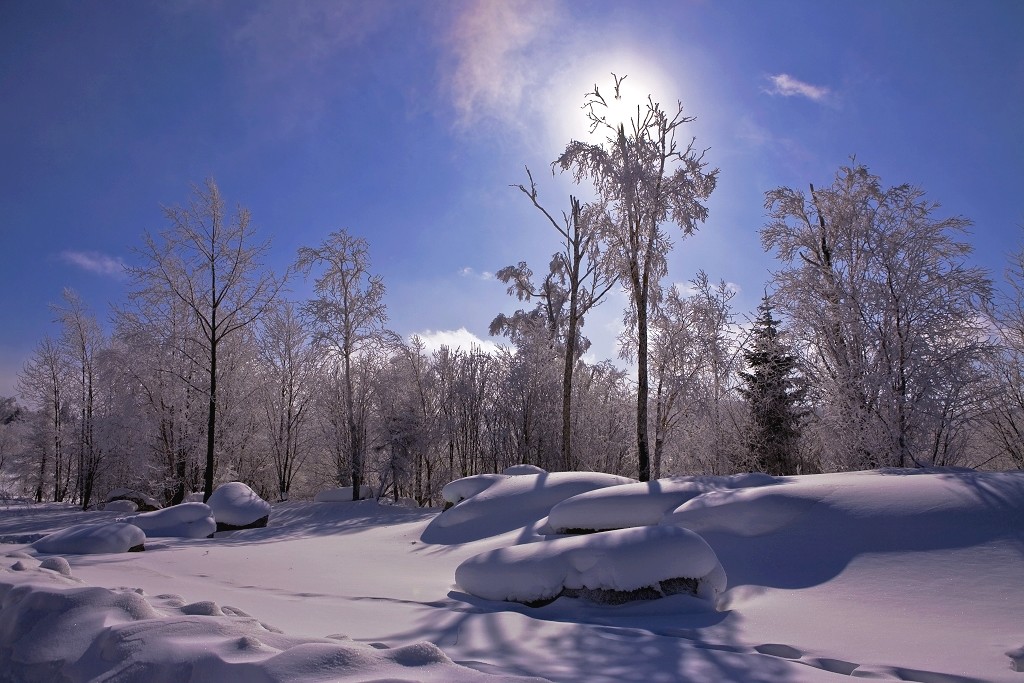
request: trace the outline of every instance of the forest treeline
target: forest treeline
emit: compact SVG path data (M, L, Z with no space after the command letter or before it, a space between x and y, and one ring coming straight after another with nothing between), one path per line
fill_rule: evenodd
M387 329L386 284L373 272L368 243L340 229L316 246L303 247L286 273L272 273L263 263L271 245L256 238L244 207L230 214L213 179L195 187L187 204L165 209L166 229L143 237L125 297L106 327L71 289L53 308L60 331L41 340L17 379L20 397L0 399L0 495L94 505L115 487L140 489L172 503L231 479L245 482L267 499L305 498L326 487L371 485L380 495L438 504L442 485L455 478L528 463L550 470L589 469L648 479L675 474L722 474L751 470L788 474L884 467L948 466L1024 469L1024 252L1014 256L998 289L990 273L971 265L967 218L945 216L919 187L887 186L855 159L820 188L777 188L766 192L761 244L777 261L757 312L736 312L729 285L698 272L686 286L665 287L668 252L707 218L706 202L718 179L693 140L682 146L676 136L693 119L650 100L627 124L609 123L605 95L595 86L584 107L601 143L570 142L551 167L571 174L592 200L567 197L562 210L547 205L531 174L519 189L551 228L553 258L537 273L524 261L496 273L524 308L494 317L490 331L508 342L491 354L479 348L428 350L419 337L404 338ZM615 288L628 295L620 346L628 365L587 361L586 317ZM310 299L292 300L286 283L300 277L313 285ZM616 99L625 79L615 78Z

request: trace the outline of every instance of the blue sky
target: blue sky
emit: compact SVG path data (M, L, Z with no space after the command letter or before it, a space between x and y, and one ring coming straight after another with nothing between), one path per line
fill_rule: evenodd
M319 2L14 0L0 3L0 396L13 394L16 374L39 340L58 331L49 307L67 286L76 289L102 320L126 292L120 264L132 262L143 231L164 228L161 206L187 202L191 184L213 176L229 203L248 206L261 235L273 239L272 267L283 269L301 245L316 245L331 231L343 227L369 240L374 269L384 277L392 329L450 340L460 328L483 339L494 314L517 307L490 273L523 259L541 271L557 246L554 233L510 184L524 181L524 164L533 169L543 199L555 211L566 206L571 183L547 171L570 138L587 135L580 104L594 82L608 83L611 71L628 74L626 96L682 103L697 120L686 128L721 174L706 223L698 234L675 245L668 281L687 282L699 269L738 286L738 311L753 311L774 266L759 244L764 191L780 185L827 184L852 154L890 185L908 182L922 187L948 213L974 220L975 260L1001 278L1006 255L1020 244L1024 213L1024 2L735 2L481 2L441 1ZM622 298L605 304L586 325L598 358L612 357ZM307 288L298 281L291 296L304 297Z

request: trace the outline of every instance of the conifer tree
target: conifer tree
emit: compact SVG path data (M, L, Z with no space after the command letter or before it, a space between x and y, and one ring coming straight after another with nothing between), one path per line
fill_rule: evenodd
M766 294L758 308L752 332L752 344L742 353L749 371L739 373L743 383L738 392L747 400L750 421L745 441L751 453L754 468L772 475L796 474L801 468L797 449L802 419L805 413L800 406L806 393L806 388L797 373L797 360L780 336L778 320L773 318L770 298Z

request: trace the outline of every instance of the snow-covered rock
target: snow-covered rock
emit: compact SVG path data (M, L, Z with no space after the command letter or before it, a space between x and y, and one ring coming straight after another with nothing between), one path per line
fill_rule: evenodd
M185 496L183 502L204 502L205 493L201 491L199 492L192 492Z
M218 487L207 502L216 520L218 531L265 527L269 518L271 508L270 504L259 496L248 486L241 482L228 482Z
M164 506L157 499L143 492L132 489L122 488L116 488L108 492L105 501L107 503L118 500L128 500L134 502L139 510L145 512L160 509Z
M511 475L486 473L461 478L446 484L442 489L442 497L448 504L453 505L457 504L463 500L474 496L496 483L506 479Z
M516 476L534 474L542 474L546 472L544 469L534 465L528 464L517 464L509 467L503 470L503 474L511 476Z
M120 553L144 549L146 535L139 527L121 522L76 525L40 538L30 545L39 552L50 554L87 554Z
M459 495L470 493L457 504L434 519L421 536L424 541L434 543L460 543L496 535L536 523L543 519L554 505L568 498L591 490L631 483L636 480L609 474L592 472L557 472L515 476L497 475L479 475L455 481L446 486L446 501L455 490ZM482 485L482 490L471 492Z
M349 486L345 487L335 488L322 491L316 494L314 498L314 502L351 502L353 499L353 487ZM363 500L369 499L374 497L374 491L370 486L364 485L360 485L360 499Z
M119 499L107 502L103 506L103 511L126 512L138 512L138 505L131 500L123 499Z
M603 532L585 536L562 538L492 550L469 558L456 569L456 583L470 594L487 599L531 603L546 602L563 595L615 602L658 597L686 591L712 602L725 587L727 577L712 548L696 533L678 527L652 526Z
M601 531L659 524L662 517L687 501L710 491L757 487L779 483L780 479L760 473L725 476L673 477L600 489L583 493L560 502L551 509L548 519L549 528L557 534L572 531Z
M135 525L144 531L147 537L207 538L217 530L217 524L211 508L205 504L197 502L189 502L119 520Z

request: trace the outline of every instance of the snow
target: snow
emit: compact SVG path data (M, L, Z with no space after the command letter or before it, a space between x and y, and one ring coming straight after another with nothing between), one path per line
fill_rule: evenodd
M207 502L218 524L225 524L239 527L249 525L270 514L271 508L270 504L258 496L252 489L242 482L229 482L219 486L212 494Z
M562 539L542 534L549 492L543 484L498 497L506 504L483 505L509 482L540 475L505 477L446 511L379 505L374 500L326 505L295 501L274 504L268 527L218 534L212 539L161 538L139 553L49 555L22 539L88 522L103 527L119 514L50 504L0 507L0 677L18 662L42 662L36 680L60 680L46 666L78 671L69 681L102 675L101 667L123 666L110 680L187 680L183 667L204 667L202 680L472 680L481 673L534 676L567 683L693 681L838 682L860 677L944 683L1021 683L1024 656L1024 472L888 471L786 477L773 484L743 488L713 487L668 511L657 528L692 530L710 546L729 579L715 605L684 594L611 606L564 596L540 608L476 597L455 582L457 569L473 557L510 546L527 555ZM414 662L441 659L424 641L438 647L452 662L400 668L394 653L407 651ZM437 522L465 505L478 508L471 521L444 527ZM64 593L77 604L78 627L59 616ZM514 520L520 505L531 511ZM60 572L63 559L73 579Z
M125 499L119 499L107 502L103 506L103 511L122 512L136 512L138 509L138 505L132 501Z
M487 599L530 603L554 599L566 589L582 589L626 592L650 587L661 593L660 582L672 579L689 578L701 580L697 595L713 601L725 587L725 574L714 552L699 535L678 527L650 527L609 531L586 536L562 538L492 550L466 560L456 569L456 583L472 595Z
M635 480L608 474L591 472L546 472L539 474L507 475L478 475L457 480L444 487L443 494L448 502L459 495L460 502L437 517L425 533L424 540L433 543L454 543L494 536L538 523L545 518L553 506L568 498L591 490L631 483Z
M349 486L320 491L314 498L314 502L352 502L353 498L353 487ZM360 499L366 499L374 497L374 493L371 487L364 485L360 485Z
M141 514L119 520L136 526L143 530L147 537L207 538L215 532L217 527L212 510L208 505L197 502L188 502L151 512Z
M556 505L549 511L548 526L557 533L578 530L602 531L658 524L666 513L685 502L709 491L762 486L778 483L778 479L765 474L754 473L726 476L674 477L601 489L575 496Z
M39 552L51 554L91 554L122 553L145 544L146 534L137 526L121 522L76 525L47 535L31 544Z
M221 683L264 681L390 679L428 681L529 680L521 677L491 677L453 663L437 646L423 641L395 648L380 648L336 638L311 639L286 636L236 608L209 602L187 603L178 595L145 596L144 591L86 586L78 579L45 569L25 567L0 571L0 650L11 653L6 658L4 679L17 681L46 680L90 681L94 680L147 681L217 680Z

